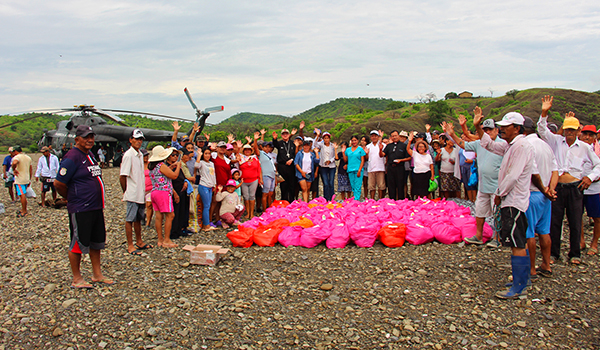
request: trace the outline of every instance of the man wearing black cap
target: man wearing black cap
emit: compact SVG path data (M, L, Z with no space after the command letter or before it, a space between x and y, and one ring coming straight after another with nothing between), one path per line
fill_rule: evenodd
M273 132L273 147L278 150L277 157L277 169L279 174L283 177L285 181L281 183L280 189L281 191L281 199L291 203L296 199L298 191L298 182L295 173L294 159L296 154L296 146L294 142L290 137L296 133L296 129L292 129L291 135L288 129L283 129L281 132L282 139L280 142L277 138L277 133ZM303 136L303 122L300 125L300 136Z
M120 184L124 194L122 199L126 204L125 230L127 241L127 250L132 255L142 255L141 250L152 248L152 245L144 243L141 236L141 223L144 219L145 215L145 181L143 155L140 149L145 138L143 133L140 129L135 129L130 136L129 140L131 147L124 153L120 167ZM134 247L132 235L132 229L135 229L136 243Z
M68 255L73 275L72 288L94 288L84 280L80 271L81 254L89 254L92 266L92 283L114 284L114 281L104 276L101 271L100 254L101 250L105 248L106 232L103 212L105 201L105 189L102 177L102 171L91 150L94 145L95 135L90 126L84 125L79 125L76 131L75 146L63 157L57 177L54 184L60 195L66 198L68 202L67 207L69 215L71 236Z

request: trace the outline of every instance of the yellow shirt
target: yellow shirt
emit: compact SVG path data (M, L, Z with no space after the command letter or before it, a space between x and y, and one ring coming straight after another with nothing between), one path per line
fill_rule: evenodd
M18 175L15 174L15 184L19 184L24 185L29 184L31 180L30 171L32 160L29 156L23 153L20 153L14 157L13 156L12 162L19 161L15 169L18 173Z

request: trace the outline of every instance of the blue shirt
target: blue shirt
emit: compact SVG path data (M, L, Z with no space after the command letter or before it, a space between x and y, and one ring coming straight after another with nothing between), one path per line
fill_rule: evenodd
M478 177L479 177L478 190L484 193L490 194L495 192L498 187L498 176L503 157L488 151L480 145L480 141L474 141L470 142L465 142L465 150L469 151L473 151L477 153ZM499 137L498 136L494 142L499 142L504 143L506 142Z
M357 146L356 150L352 151L351 147L348 147L345 152L345 154L348 158L348 163L347 172L358 172L361 162L361 158L362 156L366 156L366 152L359 146Z
M67 207L69 213L76 213L96 210L104 208L105 192L104 184L101 176L103 172L91 152L85 153L75 146L62 159L56 179L66 185L68 190L67 197L68 202Z
M273 155L274 154L268 154L265 152L261 150L259 159L261 166L262 173L263 177L269 177L273 179L277 178L276 177L276 172L274 163L275 159Z

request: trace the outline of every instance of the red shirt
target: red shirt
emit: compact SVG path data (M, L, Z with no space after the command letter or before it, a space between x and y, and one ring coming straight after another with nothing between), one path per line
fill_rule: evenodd
M229 164L223 159L218 156L212 159L215 169L216 181L217 185L225 186L227 182L231 177L231 168Z
M252 157L247 161L239 165L242 172L242 176L245 183L250 183L258 180L260 173L260 161L256 157Z

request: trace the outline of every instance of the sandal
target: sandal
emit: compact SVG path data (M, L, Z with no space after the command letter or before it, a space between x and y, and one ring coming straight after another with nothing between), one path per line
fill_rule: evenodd
M540 268L536 268L536 272L543 277L547 278L551 278L553 273L552 272L551 270L547 270Z
M138 249L135 250L131 252L129 252L130 255L139 256L143 255L142 254L142 252Z
M136 243L135 246L138 250L144 250L154 248L153 245L149 244L145 244L142 246L138 246Z
M92 289L94 288L93 285L90 284L84 281L76 284L72 284L71 287L71 288L76 289Z
M587 252L586 254L589 256L593 256L598 255L598 250L599 249L595 248L590 247Z
M581 258L576 257L572 257L569 261L570 264L575 265L580 265L582 263Z
M101 283L109 285L112 285L116 283L115 281L105 277L100 280L95 280L97 281L92 280L93 283Z

